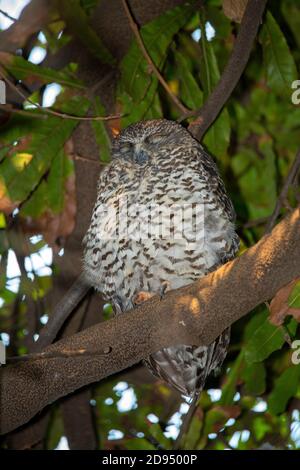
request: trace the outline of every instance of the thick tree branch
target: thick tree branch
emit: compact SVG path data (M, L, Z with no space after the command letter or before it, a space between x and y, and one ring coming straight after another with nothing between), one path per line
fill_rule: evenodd
M7 30L0 32L0 45L1 51L16 53L15 52L18 48L22 48L26 43L30 36L42 29L44 25L48 22L51 6L51 2L48 0L32 0L23 10L19 19L12 24Z
M231 55L218 84L209 97L202 108L182 116L181 120L191 116L198 116L198 118L189 125L189 130L199 141L217 117L220 112L232 93L238 82L248 62L255 38L260 24L267 0L248 0L247 6L245 10L239 31Z
M87 384L95 382L135 364L152 353L164 347L176 344L209 344L227 327L246 314L259 304L273 297L281 287L300 275L300 208L298 208L273 229L272 233L266 236L238 258L221 267L216 271L190 285L168 293L162 300L156 297L132 311L111 320L99 324L49 346L46 350L59 353L68 350L88 349L102 352L93 356L43 359L36 361L19 363L1 368L1 408L0 431L5 433L14 429L26 422L48 404Z

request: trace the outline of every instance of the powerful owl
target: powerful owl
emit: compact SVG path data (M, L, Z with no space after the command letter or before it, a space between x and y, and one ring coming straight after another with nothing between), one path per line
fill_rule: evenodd
M191 283L235 256L239 243L234 227L235 213L231 202L227 195L213 159L183 126L175 122L162 119L137 122L121 131L113 143L111 163L100 174L97 199L93 212L90 226L84 239L84 270L89 283L97 289L113 305L115 313L122 313L133 308L141 292L163 295L166 289L174 289ZM193 344L165 348L153 354L145 360L146 364L155 375L163 379L185 396L196 397L201 390L209 373L220 366L225 357L229 339L229 330L225 330L218 339L208 346Z

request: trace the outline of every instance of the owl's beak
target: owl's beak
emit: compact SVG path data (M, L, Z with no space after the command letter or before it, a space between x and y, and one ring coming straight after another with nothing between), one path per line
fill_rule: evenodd
M136 147L134 151L134 162L141 165L146 163L149 159L148 153L143 149L140 147Z

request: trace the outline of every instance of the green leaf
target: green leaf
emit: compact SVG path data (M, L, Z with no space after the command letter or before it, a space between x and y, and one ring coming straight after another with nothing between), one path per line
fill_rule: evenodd
M149 434L151 434L154 438L156 440L163 446L163 448L168 450L172 448L172 441L164 436L163 432L159 424L157 423L152 423L149 429Z
M212 42L207 41L206 32L201 37L202 58L200 63L201 67L201 71L200 76L205 98L206 100L208 98L217 84L220 78L220 74L218 65ZM229 144L230 138L230 121L227 109L225 107L218 117L206 133L203 141L210 152L217 156L221 156L225 154ZM200 17L200 24L202 32L205 32L204 23Z
M146 112L144 116L144 119L157 119L162 117L163 116L163 112L162 109L158 92L156 92L150 106Z
M258 441L261 441L264 437L265 435L271 431L272 431L272 427L271 424L266 421L262 416L257 416L253 421L253 430L255 437Z
M273 211L276 201L277 196L276 179L276 158L272 148L272 139L266 136L259 142L259 147L260 155L249 148L243 148L232 158L232 168L235 175L236 183L245 202L249 213L249 220L253 219L267 217Z
M253 316L250 319L245 327L243 336L244 338L244 342L247 342L252 337L255 332L265 320L267 314L267 310L266 306L259 306L254 312Z
M178 68L178 74L180 82L180 96L183 102L188 108L192 109L196 109L203 105L203 93L196 81L192 72L190 68L190 64L186 57L179 51L175 51L175 60L177 64Z
M288 303L289 307L298 308L300 308L300 282L299 280L293 288L292 291L289 296L288 301Z
M212 2L207 2L207 5L205 5L206 20L210 22L216 32L217 37L226 39L230 36L232 28L230 19L226 16L220 7L220 4L216 5L213 5ZM224 46L221 42L221 46L224 52Z
M99 1L100 0L80 0L80 3L85 12L89 15L91 12L97 5Z
M285 20L288 24L293 34L298 46L298 50L300 47L300 39L299 34L300 26L299 5L293 0L284 0L281 4L281 9Z
M121 92L118 98L122 105L123 114L125 115L121 120L122 127L126 127L132 123L144 119L148 118L148 120L152 113L152 109L154 108L157 94L157 88L158 82L154 79L147 93L147 96L138 104L133 103L132 97L125 92Z
M209 129L205 135L203 140L204 144L213 155L220 157L225 154L227 149L229 145L230 137L230 122L228 110L224 109Z
M49 430L47 437L46 445L48 450L52 450L56 448L61 438L64 434L64 427L62 415L60 409L56 406L51 414Z
M73 161L65 154L64 149L61 149L55 157L51 166L49 174L47 179L48 187L48 205L51 210L55 213L59 213L63 210L65 198L65 183L67 179L74 171Z
M300 365L294 365L284 371L281 375L276 381L273 389L268 399L268 409L271 413L276 414L282 413L285 409L290 398L296 395L299 386L300 376Z
M122 119L122 127L126 126L133 122L143 119L155 102L155 97L158 85L158 80L151 71L147 62L136 40L134 40L128 52L122 61L120 66L121 72L121 78L118 89L118 99L122 104L122 112L127 115ZM156 66L161 70L165 60L167 51L175 34L187 23L191 16L194 2L190 2L169 10L165 13L142 27L140 33L146 48Z
M213 407L206 412L205 416L205 420L202 434L202 438L199 446L198 444L197 449L200 449L204 447L203 445L208 435L222 428L231 416L230 415L229 409L234 409L235 407L228 407L224 406L224 407L218 405Z
M85 11L80 4L80 0L57 0L57 6L66 22L68 27L73 34L79 38L89 51L103 63L108 63L112 65L114 64L115 60L109 51L89 23L89 21Z
M10 290L6 288L3 288L0 293L0 297L4 302L4 304L10 304L15 300L16 294ZM2 311L1 312L2 314Z
M69 73L52 69L31 63L19 56L15 56L5 52L0 52L0 62L8 72L10 72L16 79L23 80L30 78L30 80L35 79L41 80L45 83L58 83L62 85L75 88L84 89L85 87L79 80L75 78Z
M241 376L245 383L245 393L252 395L260 395L265 392L266 384L266 372L264 364L259 362L260 363L245 364L242 371Z
M73 164L65 154L62 148L53 159L47 178L41 182L30 198L24 204L21 209L20 214L23 216L30 216L34 218L37 218L44 213L46 209L51 209L53 213L59 213L63 210L65 198L65 182L67 178L73 171Z
M241 367L244 361L244 354L242 350L235 360L231 367L226 380L225 384L222 388L222 395L220 401L220 405L228 405L232 404L233 398L236 392L236 386L239 376Z
M193 417L186 435L184 438L183 447L185 449L194 449L196 445L199 440L201 431L203 426L203 420L198 416L197 411Z
M244 347L245 357L246 361L250 364L263 361L275 351L281 348L285 342L284 334L281 328L270 323L268 317L268 313L267 311L261 316L265 318L255 331ZM293 318L288 322L287 327L291 336L295 334L297 327L297 323Z
M26 135L28 142L27 147L20 152L16 151L13 155L6 157L1 166L0 187L1 191L13 201L21 202L25 200L29 195L37 186L50 167L54 158L59 154L64 144L71 134L78 122L77 120L63 119L53 116L48 116L47 119L41 119L34 123L31 128L30 133ZM62 111L66 113L84 115L90 105L89 101L80 96L75 96L61 106ZM23 131L29 126L26 122Z
M106 163L110 161L111 143L107 130L103 121L92 121L92 125L95 133L96 141L100 149L100 161ZM100 100L97 96L94 102L95 115L99 116L105 116L105 107L101 104Z
M124 444L125 448L129 450L155 450L155 448L150 442L145 439L139 438L131 438L133 439L128 439Z
M297 79L297 71L295 63L285 38L272 14L268 11L266 15L266 19L260 34L260 39L263 49L264 64L266 73L268 86L276 93L291 96L291 85L293 81Z

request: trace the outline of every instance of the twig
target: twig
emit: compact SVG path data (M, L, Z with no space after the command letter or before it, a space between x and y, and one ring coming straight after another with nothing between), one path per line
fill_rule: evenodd
M146 48L140 33L139 28L133 17L128 5L127 0L122 0L123 7L125 11L127 17L132 31L136 38L138 44L142 52L152 71L156 76L158 80L164 88L174 103L182 113L186 114L190 112L180 101L176 96L171 90L169 86L154 63Z
M43 113L51 115L64 119L83 121L106 121L116 119L124 116L120 114L105 116L95 116L89 117L87 116L83 117L72 115L54 110L49 108L45 108L39 104L34 102L29 98L22 92L21 92L17 86L12 83L10 79L3 74L0 69L0 75L15 92L26 101L31 104L38 109ZM13 107L14 111L10 110L12 112L17 112Z
M8 113L21 114L19 115L29 116L33 118L42 119L46 119L49 117L46 115L42 115L28 111L20 109L15 108L13 107L9 104L4 105L0 104L0 109Z
M247 229L259 226L264 224L268 221L269 217L263 217L256 219L246 222L243 226L244 229Z
M293 183L299 171L300 167L300 148L296 155L292 165L287 176L282 189L277 200L275 208L270 218L265 231L266 234L270 232L274 226L279 215L281 209L284 204L286 198L288 194L289 188Z
M292 344L292 340L288 329L286 325L282 324L283 325L277 325L277 329L282 331L283 336L285 341L291 348ZM287 304L286 306L281 313L284 318L286 316L289 309L289 307ZM271 318L271 313L270 303L267 301L264 302L264 303L268 310L270 318ZM285 287L284 285L283 289Z
M14 22L17 22L18 20L17 18L13 17L10 15L5 11L1 9L0 10L0 14L1 14L10 20ZM54 18L48 23L51 24L52 24L56 22L60 21L60 17L58 16Z
M267 1L268 0L249 0L246 7L241 24L231 55L227 64L217 85L207 100L202 108L185 114L178 120L181 121L189 117L198 116L198 118L190 124L189 129L192 134L200 141L204 134L215 120L231 95L239 80L247 64L250 54L261 20Z
M232 450L237 450L229 444L226 439L222 434L221 431L219 434L218 432L217 438L228 448Z
M17 20L17 19L11 16L6 12L4 10L0 9L0 14L1 14L10 20L14 22L18 21Z

